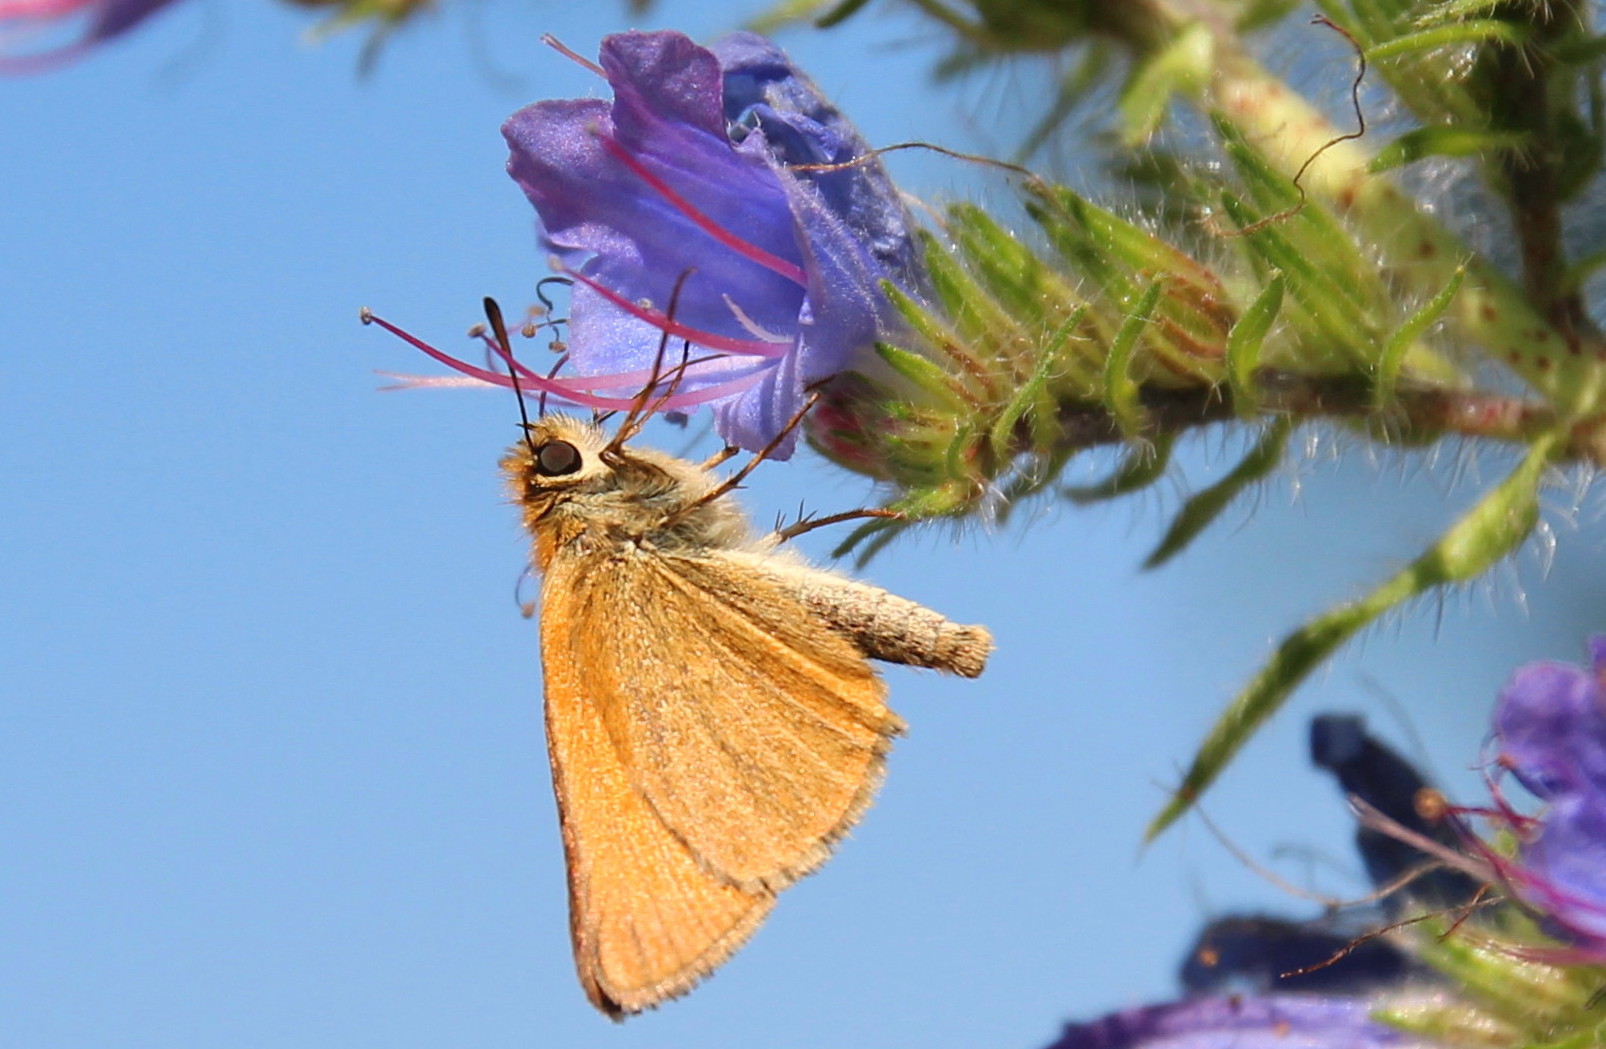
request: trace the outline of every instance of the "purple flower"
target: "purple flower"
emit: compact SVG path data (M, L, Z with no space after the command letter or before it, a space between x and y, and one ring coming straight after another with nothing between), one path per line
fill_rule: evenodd
M1261 997L1234 996L1201 998L1116 1012L1090 1023L1066 1025L1062 1036L1047 1049L1381 1049L1424 1044L1420 1040L1370 1019L1374 1005L1363 999L1301 995L1273 995Z
M1366 925L1341 911L1319 919L1298 922L1265 915L1229 915L1209 921L1186 956L1179 974L1183 989L1190 994L1289 992L1315 994L1356 994L1377 988L1399 985L1414 972L1408 956L1386 939L1367 936Z
M82 56L88 50L128 31L174 0L0 0L0 73L24 73L39 72ZM70 29L72 36L65 44L53 42ZM36 47L40 38L50 38L54 46Z
M888 277L916 291L921 284L904 208L875 161L832 172L796 172L791 165L844 162L869 152L856 133L773 44L750 34L739 34L708 51L677 32L632 32L605 38L599 68L613 89L613 102L591 99L542 101L517 112L502 129L512 151L508 169L539 212L544 245L574 282L569 321L569 373L554 381L522 370L520 382L588 407L622 407L648 382L667 332L666 369L672 381L659 407L675 411L711 404L719 433L730 443L756 451L777 435L802 404L806 386L841 372L894 322L877 282ZM791 454L791 436L776 456Z
M1458 853L1463 840L1457 821L1429 818L1420 806L1425 793L1438 794L1409 762L1367 732L1364 719L1357 715L1329 714L1313 718L1310 733L1312 763L1333 773L1345 794L1360 800L1404 830ZM1356 843L1371 882L1380 889L1397 885L1404 893L1392 892L1383 905L1394 914L1408 901L1435 907L1461 906L1477 897L1481 883L1460 869L1430 865L1430 856L1395 834L1362 823L1357 829ZM1402 884L1399 879L1413 873L1411 880Z
M1569 940L1577 957L1606 962L1606 634L1590 638L1591 668L1559 663L1533 663L1518 669L1501 695L1495 714L1495 737L1499 746L1498 766L1509 771L1547 806L1538 820L1509 819L1520 843L1519 862L1496 862L1501 873L1525 900L1545 914L1551 929Z

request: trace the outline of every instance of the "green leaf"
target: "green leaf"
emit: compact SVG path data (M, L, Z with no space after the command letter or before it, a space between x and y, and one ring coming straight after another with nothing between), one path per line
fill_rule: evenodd
M1321 614L1285 638L1266 665L1224 711L1200 747L1175 794L1146 830L1145 840L1153 840L1196 802L1263 722L1276 712L1308 674L1358 631L1401 603L1443 586L1471 580L1516 550L1531 532L1538 519L1538 493L1546 467L1565 442L1565 433L1550 433L1538 438L1518 467L1459 520L1438 541L1404 569L1365 596Z
M1294 419L1286 417L1274 421L1261 438L1232 471L1219 481L1188 499L1159 544L1143 564L1144 570L1153 569L1165 563L1182 550L1220 515L1243 490L1267 476L1281 461L1294 425Z

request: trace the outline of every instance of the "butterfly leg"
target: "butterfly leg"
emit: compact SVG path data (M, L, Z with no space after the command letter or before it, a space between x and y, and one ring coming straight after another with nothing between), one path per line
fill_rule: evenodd
M881 508L863 508L820 517L802 516L790 526L777 527L770 538L774 545L778 546L790 540L815 529L859 519L881 519L902 520L906 516L898 511Z
M700 468L705 471L710 471L720 466L739 453L740 449L734 446L727 445L700 464Z
M677 509L666 518L662 525L667 526L684 517L699 507L725 495L736 488L757 466L768 458L802 422L807 413L819 399L820 393L816 391L808 396L802 405L781 429L774 438L733 474L693 501Z

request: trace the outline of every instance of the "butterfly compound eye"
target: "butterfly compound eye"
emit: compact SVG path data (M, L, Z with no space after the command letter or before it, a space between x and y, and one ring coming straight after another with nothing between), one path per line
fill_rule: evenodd
M543 445L536 451L535 464L538 474L549 477L562 476L576 472L582 466L582 455L573 444L563 441L553 441Z

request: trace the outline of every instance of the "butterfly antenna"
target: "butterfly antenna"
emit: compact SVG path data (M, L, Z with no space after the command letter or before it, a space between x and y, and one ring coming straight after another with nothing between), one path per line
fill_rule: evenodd
M563 353L546 375L549 380L555 379L558 374L568 361L568 353ZM548 392L544 388L538 396L538 414L544 417L547 409Z
M530 433L530 423L518 378L512 349L503 316L499 306L493 298L486 296L483 301L484 311L508 369L511 384L515 394L522 425L521 429L527 446L533 456L537 454Z
M690 348L689 340L683 342L681 362L677 365L665 391L655 399L654 394L663 379L663 367L681 292L687 280L695 273L695 269L687 268L677 277L671 292L666 309L666 320L648 381L639 393L608 447L610 451L616 450L639 432L648 416L661 409L685 376Z

